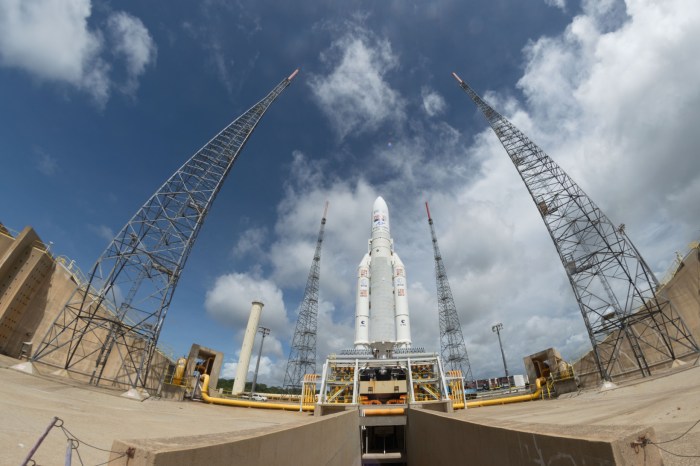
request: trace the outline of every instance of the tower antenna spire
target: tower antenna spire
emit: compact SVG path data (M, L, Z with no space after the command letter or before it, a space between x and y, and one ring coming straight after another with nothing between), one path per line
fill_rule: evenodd
M623 225L616 227L586 194L549 156L514 125L490 106L465 82L453 73L460 86L476 104L501 142L529 192L547 228L568 277L586 325L599 375L603 381L611 381L613 376L621 375L635 365L643 377L652 374L648 360L655 362L673 360L700 350L687 326L668 298L659 293L657 279L627 235Z
M459 370L467 384L474 381L458 314L451 290L442 258L439 248L432 217L431 216L428 202L426 200L425 205L431 234L434 253L436 282L440 333L441 355L446 370Z
M318 310L320 268L321 252L329 202L326 200L315 251L308 277L302 301L300 305L283 384L283 388L294 391L301 391L304 374L315 374L316 370L317 315Z
M261 100L218 133L167 179L124 226L97 260L86 282L80 283L41 341L31 359L69 370L92 373L90 383L98 385L103 377L114 383L128 384L133 388L156 388L161 375L149 376L151 361L156 349L165 318L181 274L198 233L224 181L252 133L269 107L289 85L295 72L276 86ZM120 370L104 372L107 364Z

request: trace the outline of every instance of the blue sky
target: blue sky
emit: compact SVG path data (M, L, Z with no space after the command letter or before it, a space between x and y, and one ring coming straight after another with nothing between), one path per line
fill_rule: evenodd
M504 322L503 339L511 373L522 371L522 357L553 345L571 360L589 348L583 322L550 238L516 171L476 108L449 75L453 70L546 150L582 187L615 223L626 223L627 232L658 275L663 275L677 252L698 237L700 170L698 119L700 70L696 54L700 41L700 6L694 0L607 0L299 2L7 0L0 3L0 188L3 200L0 220L15 231L32 224L56 254L72 258L87 272L113 236L167 177L204 143L299 66L301 73L265 116L231 172L206 221L183 274L160 339L180 355L194 342L225 352L225 375L232 376L252 299L265 301L261 324L270 327L259 381L281 384L298 307L306 280L325 200L331 201L321 266L318 356L352 345L356 268L366 249L372 200L381 194L389 204L395 247L407 267L414 344L439 349L431 240L422 202L429 201L476 377L499 375L501 363L492 323Z

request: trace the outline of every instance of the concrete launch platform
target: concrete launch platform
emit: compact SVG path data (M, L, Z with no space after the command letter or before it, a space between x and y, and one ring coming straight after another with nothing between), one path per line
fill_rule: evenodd
M28 375L7 368L17 360L0 357L0 464L18 465L53 417L57 416L65 421L65 427L82 440L95 446L110 450L115 439L135 439L144 446L150 442L144 439L162 439L153 443L166 444L163 438L180 437L170 443L185 451L190 437L237 440L249 434L259 435L297 426L311 433L318 418L302 413L217 406L194 402L176 402L151 399L141 402L118 397L119 393L53 378ZM632 382L606 392L586 391L560 399L471 409L450 414L434 413L416 414L415 420L429 416L434 428L410 434L409 440L423 442L436 454L430 464L468 464L471 442L482 452L503 450L512 443L509 433L516 431L521 442L543 433L552 439L561 438L563 443L574 437L592 440L619 432L623 438L625 433L649 427L654 430L656 441L664 441L681 435L700 418L700 366L689 364L669 374ZM60 429L53 429L35 457L39 465L58 465L64 463L66 440ZM679 440L661 445L665 449L683 455L700 455L700 424ZM84 464L100 464L110 459L108 453L81 446L79 450ZM661 452L664 464L675 466L700 465L700 458L683 458ZM479 440L479 433L493 427L501 429L500 440ZM351 423L342 420L342 413L334 423L335 429L342 430ZM566 463L559 461L551 464L584 464L575 456ZM516 464L538 464L535 449L532 458ZM648 456L651 462L634 464L660 464L657 454ZM279 449L294 448L294 441ZM324 448L322 439L316 438L320 448ZM340 460L326 464L349 464ZM440 447L440 442L450 445L445 449ZM409 464L417 464L409 454ZM649 452L658 447L646 445ZM334 437L328 431L325 438Z

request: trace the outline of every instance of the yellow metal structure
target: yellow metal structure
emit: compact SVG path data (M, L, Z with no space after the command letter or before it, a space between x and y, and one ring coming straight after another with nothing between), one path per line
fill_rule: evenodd
M411 364L410 368L411 372L411 377L413 384L413 391L416 402L429 401L437 401L442 399L440 383L440 377L437 366L431 363L419 363L417 364Z
M183 357L180 357L177 362L175 372L172 381L172 385L184 385L182 383L187 363L187 359Z
M450 397L453 401L453 409L463 409L465 406L465 399L462 375L461 370L451 370L446 372L446 377L450 392Z
M301 400L302 410L313 411L316 398L316 383L319 381L320 377L318 374L305 374L303 378Z
M329 365L329 373L327 382L328 390L325 402L335 404L352 404L353 400L355 372L355 365L345 365L339 362Z

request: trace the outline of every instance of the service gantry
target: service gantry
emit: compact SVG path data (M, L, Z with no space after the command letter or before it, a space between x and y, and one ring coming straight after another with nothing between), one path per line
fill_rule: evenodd
M172 297L189 254L206 216L226 177L264 113L291 82L299 70L295 70L261 100L231 123L200 149L173 174L131 218L97 260L87 280L80 284L50 327L31 359L55 365L59 354L62 369L85 371L86 366L92 366L90 383L99 385L105 366L119 367L117 374L107 380L128 384L134 388L146 388L151 363ZM59 350L52 358L47 357Z
M698 346L688 328L667 297L659 293L656 277L626 234L624 225L616 227L573 180L539 147L509 121L490 106L465 82L453 73L460 86L471 98L483 114L510 157L526 186L550 234L570 282L582 314L592 346L594 358L601 378L606 382L625 371L620 364L621 352L634 362L643 377L651 375L650 364L675 359L699 351Z

